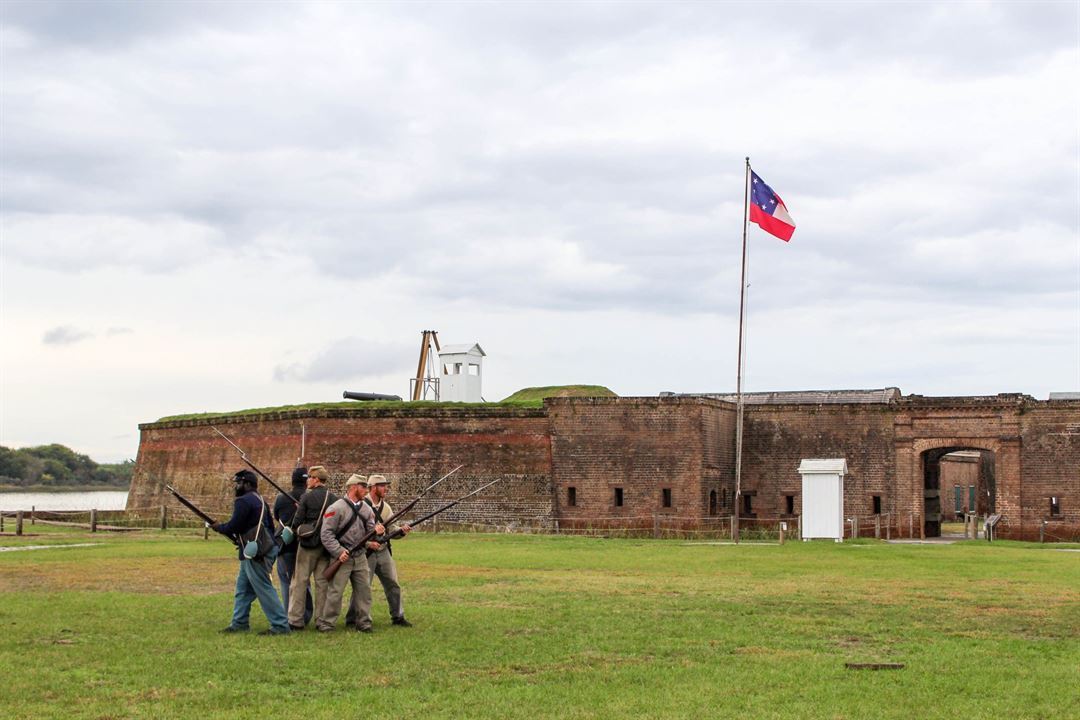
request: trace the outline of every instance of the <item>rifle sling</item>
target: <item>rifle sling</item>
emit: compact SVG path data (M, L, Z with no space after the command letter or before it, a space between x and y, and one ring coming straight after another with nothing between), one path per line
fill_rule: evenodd
M360 516L359 512L351 502L347 501L348 504L353 513L353 515L346 524L336 535L339 542L345 536L348 531Z

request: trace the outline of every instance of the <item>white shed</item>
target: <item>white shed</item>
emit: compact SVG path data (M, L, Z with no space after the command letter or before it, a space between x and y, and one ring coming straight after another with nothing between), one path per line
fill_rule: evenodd
M831 538L838 542L842 541L844 532L844 511L843 507L844 495L844 477L847 473L846 458L837 459L803 459L798 469L802 477L802 506L801 527L803 540L818 538Z
M475 343L470 345L446 345L439 352L439 357L441 369L439 399L444 402L482 402L482 359L487 355L479 345Z

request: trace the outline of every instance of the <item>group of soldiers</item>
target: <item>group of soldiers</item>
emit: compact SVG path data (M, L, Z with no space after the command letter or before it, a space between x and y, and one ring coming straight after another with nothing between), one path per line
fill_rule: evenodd
M213 530L236 539L240 561L232 620L224 632L248 632L251 606L257 599L271 625L263 634L279 635L305 629L314 618L316 630L327 633L335 628L347 586L351 586L352 597L345 624L365 633L371 633L372 578L379 577L387 600L393 625L408 627L389 537L405 535L411 530L409 524L386 524L394 515L385 499L391 484L384 475L351 475L345 483L344 496L339 498L326 486L330 476L324 466L297 467L292 473L292 491L277 496L272 511L258 492L258 477L249 470L241 470L233 476L235 496L233 515L227 522L213 524ZM281 588L280 600L273 586L269 574L275 562ZM323 574L334 560L342 564L329 581ZM368 536L372 537L362 549L358 544ZM247 548L260 548L253 556ZM314 575L314 594L309 583Z

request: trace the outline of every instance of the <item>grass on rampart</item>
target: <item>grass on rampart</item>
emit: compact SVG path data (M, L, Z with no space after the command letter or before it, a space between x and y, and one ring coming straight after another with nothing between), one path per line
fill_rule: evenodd
M295 411L308 411L350 409L395 409L504 407L509 408L541 408L545 397L618 397L606 387L593 385L569 385L525 388L500 401L480 403L417 401L344 401L313 403L244 409L233 411L211 412L183 414L162 417L156 422L169 422L187 420L207 420Z
M289 637L230 636L217 633L229 620L237 561L224 540L171 531L116 536L69 533L65 540L103 543L90 547L0 553L0 670L6 718L352 718L378 713L395 718L934 718L981 717L1070 718L1080 706L1080 553L1031 544L970 542L947 546L886 545L872 541L737 546L664 541L509 535L418 534L394 545L412 629L390 627L381 593L375 590L375 634L302 632ZM904 663L902 671L846 670L845 662ZM49 538L0 538L0 545L29 545L61 541L51 530ZM253 630L267 626L256 606Z
M169 422L187 420L207 420L295 411L312 411L346 409L351 410L374 409L473 408L493 407L520 408L539 408L543 406L542 399L522 401L508 399L500 402L476 403L421 401L345 401L301 404L244 409L233 411L211 412L184 414L163 417L155 422Z
M614 392L604 386L594 385L563 385L561 386L548 386L524 388L505 398L502 402L524 402L533 401L540 402L549 397L618 397Z

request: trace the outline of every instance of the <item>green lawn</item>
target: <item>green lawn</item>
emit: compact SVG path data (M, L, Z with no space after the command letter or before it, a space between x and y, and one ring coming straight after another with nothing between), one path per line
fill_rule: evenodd
M0 538L0 545L101 541L94 547L0 553L0 707L4 718L212 717L217 718L354 718L376 711L385 718L949 718L1075 718L1080 699L1080 553L1034 544L969 542L952 545L887 545L873 541L776 545L694 545L683 542L509 535L420 534L394 545L413 629L392 628L377 590L375 635L298 633L290 637L224 636L217 632L229 619L236 564L225 541L181 531L118 536L50 532L43 538ZM894 671L847 671L844 662L897 662L906 666ZM256 608L255 630L267 626Z

